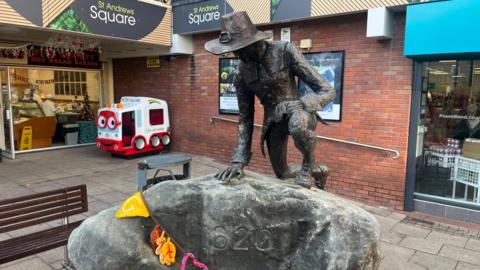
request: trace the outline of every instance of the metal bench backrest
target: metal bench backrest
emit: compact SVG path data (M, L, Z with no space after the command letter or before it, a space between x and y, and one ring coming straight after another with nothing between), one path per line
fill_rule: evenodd
M0 233L3 233L28 227L64 218L82 213L88 211L88 206L86 185L80 185L78 186L68 187L61 189L19 197L0 201Z

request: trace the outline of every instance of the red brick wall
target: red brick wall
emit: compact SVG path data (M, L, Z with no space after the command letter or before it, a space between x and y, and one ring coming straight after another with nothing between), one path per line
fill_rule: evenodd
M318 162L326 163L333 171L326 188L330 191L372 204L377 204L403 210L404 198L408 133L412 76L412 62L402 56L405 19L404 13L396 15L395 39L388 41L378 41L366 38L366 14L353 15L264 27L264 29L274 29L275 40L279 39L281 27L291 27L291 39L298 45L303 38L311 38L313 45L311 52L345 50L345 60L342 121L325 126L319 124L317 131L319 135L400 150L400 158L395 160L385 152L341 143L319 140L316 156ZM180 56L169 63L163 62L160 70L145 69L145 59L128 59L114 61L115 95L117 99L124 94L149 95L166 99L169 103L173 128L175 133L173 150L208 156L220 161L229 162L233 149L236 145L236 124L224 122L209 123L209 117L218 115L218 57L211 55L203 50L203 45L207 40L217 37L217 33L195 35L195 56ZM256 128L254 135L253 150L254 156L248 169L263 172L271 173L269 159L262 157L259 148L260 129ZM301 154L290 144L289 160L293 162L301 162ZM262 109L257 99L255 123L262 123ZM235 119L235 116L223 116Z
M146 58L129 58L127 59L119 59L113 61L114 85L114 96L115 102L119 102L120 98L124 96L150 96L168 100L170 93L170 63L161 58L160 68L146 68Z

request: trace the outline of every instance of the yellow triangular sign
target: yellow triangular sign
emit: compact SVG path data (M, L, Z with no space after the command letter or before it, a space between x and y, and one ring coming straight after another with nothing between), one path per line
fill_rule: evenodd
M132 196L127 199L122 205L120 209L118 210L116 214L116 218L135 217L149 217L150 215L149 211L148 210L140 192L137 192Z

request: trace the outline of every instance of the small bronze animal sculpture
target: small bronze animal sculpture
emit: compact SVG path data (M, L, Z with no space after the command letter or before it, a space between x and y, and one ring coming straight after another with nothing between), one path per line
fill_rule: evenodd
M259 98L264 108L264 125L261 137L261 148L264 156L264 142L266 141L271 164L277 177L281 179L295 177L295 183L308 188L312 187L311 176L315 178L317 186L322 188L326 177L329 172L325 166L314 166L314 153L316 142L317 111L334 100L335 92L333 88L306 60L293 44L286 42L272 42L264 41L272 35L257 30L245 11L224 15L221 22L221 32L219 38L209 41L205 45L206 50L217 55L233 52L241 61L235 83L240 114L238 130L238 146L234 152L233 159L231 166L219 172L216 176L220 180L228 182L232 177L243 176L243 169L249 162L252 155L251 150L254 121L254 96ZM287 164L287 146L289 134L292 135L295 145L303 155L303 162L301 168L296 168ZM314 92L299 97L295 76L307 84Z

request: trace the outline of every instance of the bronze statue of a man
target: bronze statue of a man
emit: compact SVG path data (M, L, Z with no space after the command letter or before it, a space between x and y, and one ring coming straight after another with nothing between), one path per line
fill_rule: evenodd
M314 167L314 154L316 142L316 135L315 131L317 120L316 112L334 100L335 92L331 85L316 71L312 67L294 45L288 42L269 42L264 40L272 36L257 30L245 12L238 12L222 16L220 37L210 41L205 44L205 50L217 55L233 52L241 61L235 83L240 114L238 130L238 147L235 149L231 166L219 172L216 176L220 180L228 182L232 177L243 176L243 169L249 162L252 154L251 149L254 120L254 96L258 97L264 108L264 125L261 137L261 147L264 155L264 141L266 140L270 160L276 176L281 179L295 177L295 184L311 188L311 176L325 176L326 170L320 167ZM294 169L287 164L287 146L289 134L292 135L295 145L303 155L303 162L301 168ZM313 93L300 96L297 87L295 75L312 89Z

